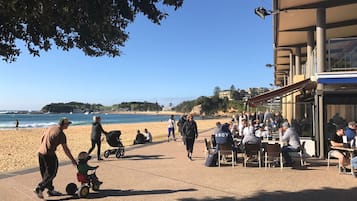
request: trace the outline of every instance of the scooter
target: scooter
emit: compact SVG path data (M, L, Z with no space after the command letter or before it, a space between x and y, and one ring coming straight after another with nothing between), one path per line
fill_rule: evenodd
M93 191L99 191L102 182L99 181L95 173L95 170L91 170L93 171L93 173L87 176L87 177L79 173L77 173L77 180L82 183L81 184L79 187L79 189L75 183L70 183L66 186L66 190L67 194L72 195L76 195L80 198L84 198L88 196L90 191L90 189L91 187Z

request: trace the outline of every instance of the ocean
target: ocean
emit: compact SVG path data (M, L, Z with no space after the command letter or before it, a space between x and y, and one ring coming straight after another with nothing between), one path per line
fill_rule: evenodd
M90 125L93 121L93 116L97 115L101 116L102 120L102 124L111 124L130 123L153 122L166 121L169 119L169 115L161 115L135 114L89 114L76 113L72 114L0 114L0 129L15 129L16 119L19 121L19 128L36 128L47 127L51 125L57 124L61 117L67 117L71 122L72 120L72 125ZM175 119L178 120L180 116L175 116Z

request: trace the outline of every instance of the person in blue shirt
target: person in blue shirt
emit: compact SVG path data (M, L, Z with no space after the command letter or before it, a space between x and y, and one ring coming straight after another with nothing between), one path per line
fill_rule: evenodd
M220 125L219 129L217 126L217 129L214 134L215 136L215 140L216 144L232 144L233 146L233 138L231 133L229 129L229 124L225 123L226 124ZM216 146L216 150L217 148L219 146Z
M349 122L347 127L345 129L345 136L347 136L347 141L351 141L351 140L355 139L356 133L356 122L352 121L350 122Z

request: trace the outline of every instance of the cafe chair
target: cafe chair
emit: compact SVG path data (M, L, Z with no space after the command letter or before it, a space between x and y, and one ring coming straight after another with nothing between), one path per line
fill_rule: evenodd
M257 160L258 160L259 168L261 167L261 145L259 144L245 144L244 147L244 166L247 167L248 159L251 157L256 156Z
M330 155L332 154L334 150L331 149L331 145L330 140L329 138L327 141L327 143L328 147L327 145L328 150L327 157L328 155L327 162L327 168L331 167L330 166L330 162L331 158L338 159ZM339 162L338 163L338 167L339 173L341 173L340 169L341 170Z
M232 159L231 162L232 160L232 167L234 167L235 161L235 159L234 154L235 154L231 144L219 144L215 145L218 146L218 166L220 167L222 159L224 158L227 161L226 157L230 155Z
M210 141L206 138L204 139L205 143L205 151L204 149L205 153L205 159L207 159L208 155L211 154L215 153L215 150L212 145Z
M283 169L283 159L280 144L266 144L265 151L264 162L265 160L265 169L267 169L268 165L268 163L270 167L272 163L273 164L279 162L281 170Z
M306 154L305 143L307 142L303 141L300 147L298 152L289 152L289 155L293 158L298 158L300 160L300 164L302 167L306 165L306 160L305 156Z

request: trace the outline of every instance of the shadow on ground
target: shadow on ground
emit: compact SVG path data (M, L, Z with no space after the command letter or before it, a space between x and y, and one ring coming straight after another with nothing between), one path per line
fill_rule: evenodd
M121 190L109 189L101 190L95 193L90 193L86 199L96 199L108 197L120 197L129 196L152 195L165 194L169 194L179 192L186 192L197 191L197 189L194 189L191 188L187 189L183 189L173 190L169 189L153 190L149 191L141 190L135 190L131 189L127 190ZM59 199L55 199L58 200L62 200L60 201L77 199L79 198L71 196L63 198Z
M357 187L349 189L342 189L328 188L312 190L307 190L295 192L278 191L274 192L262 192L253 196L249 197L242 198L238 198L231 196L224 197L218 198L212 198L208 197L201 199L191 198L187 198L177 199L180 201L280 201L278 200L285 201L301 201L299 200L308 201L315 201L319 200L324 201L338 201L355 200L357 193ZM357 180L354 181L357 185Z
M164 155L127 155L123 157L123 159L132 160L151 160L166 159L170 159L172 158L164 157Z

